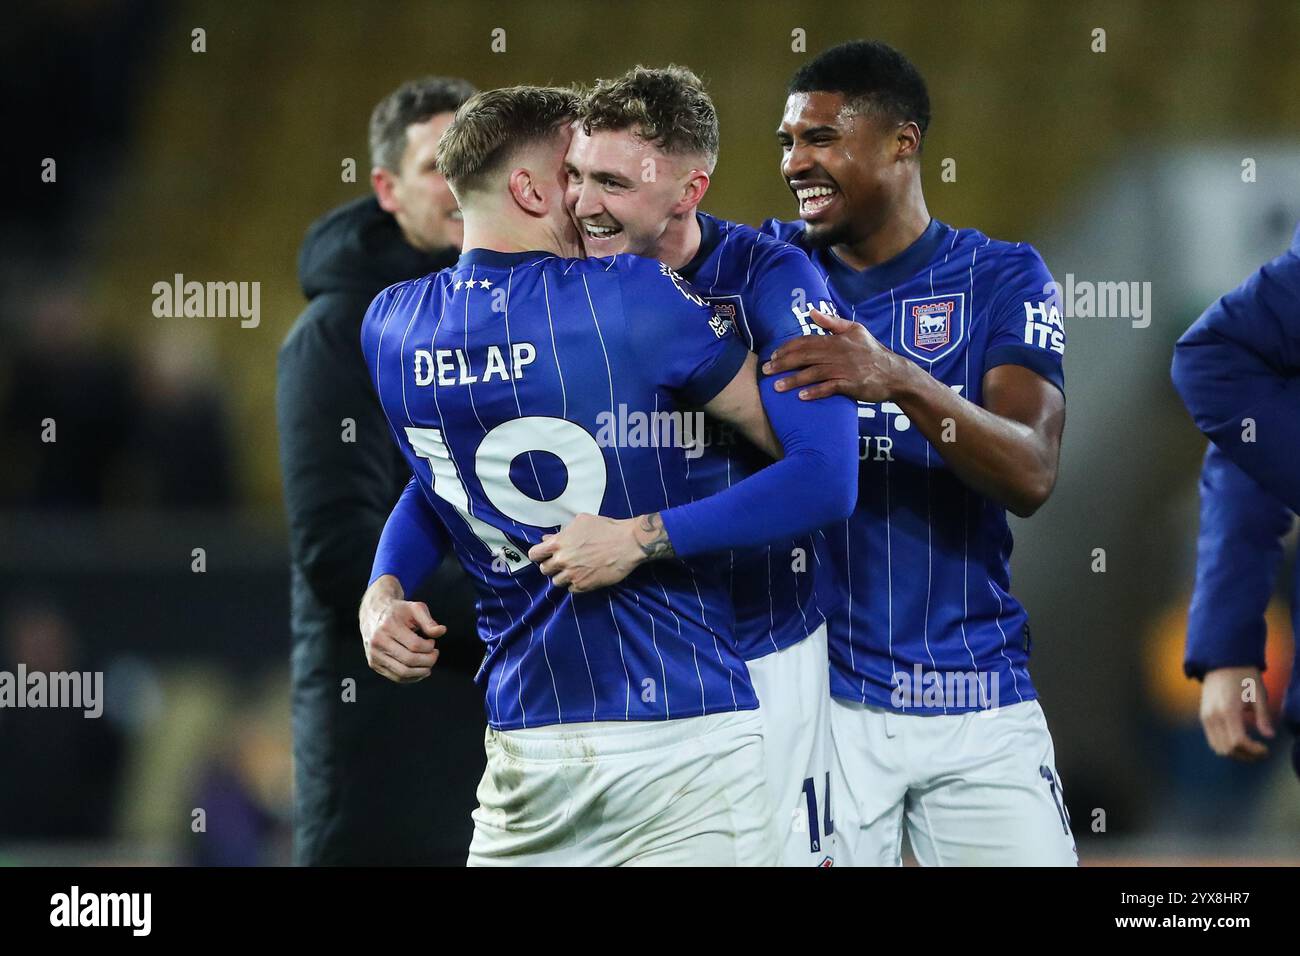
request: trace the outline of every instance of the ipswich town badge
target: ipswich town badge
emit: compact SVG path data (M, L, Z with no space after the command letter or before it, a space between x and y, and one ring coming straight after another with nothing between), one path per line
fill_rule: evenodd
M964 292L948 295L939 295L918 299L905 300L903 304L903 334L900 339L905 349L916 357L929 361L934 361L951 351L961 339L964 331Z

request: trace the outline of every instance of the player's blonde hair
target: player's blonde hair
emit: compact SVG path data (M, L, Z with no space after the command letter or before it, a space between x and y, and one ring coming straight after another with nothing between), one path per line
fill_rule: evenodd
M670 154L698 154L705 157L710 171L716 162L719 145L719 124L716 110L699 77L689 69L674 64L660 69L638 65L617 78L600 80L582 96L579 118L586 133L601 130L631 130L638 136Z
M458 198L485 185L487 179L521 148L553 135L563 126L577 118L578 93L570 88L526 86L515 86L476 93L459 107L451 124L439 140L436 155L437 168Z

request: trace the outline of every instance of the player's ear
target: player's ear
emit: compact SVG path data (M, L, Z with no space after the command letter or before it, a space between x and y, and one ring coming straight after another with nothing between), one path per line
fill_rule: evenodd
M511 196L523 211L533 216L544 216L549 208L549 199L543 190L539 188L540 184L531 171L525 167L518 167L511 172L508 181L508 186Z
M395 213L399 210L399 204L394 193L396 176L390 170L376 165L371 171L370 176L372 187L382 209L390 214Z
M915 122L909 121L901 125L896 132L897 158L902 159L914 158L919 154L921 142L921 134L918 126Z
M688 212L700 204L710 184L709 173L702 169L695 168L691 170L684 186L681 198L678 203L676 212L683 213Z

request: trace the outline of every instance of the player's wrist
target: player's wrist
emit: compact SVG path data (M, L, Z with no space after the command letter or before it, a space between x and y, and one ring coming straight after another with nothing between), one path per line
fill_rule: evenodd
M388 607L404 598L404 590L399 579L395 575L387 574L378 578L372 583L363 596L360 608L360 615L363 625L373 625Z
M890 392L893 402L898 403L914 400L920 397L927 383L926 378L931 382L936 381L918 365L904 357L894 354L891 359Z
M1231 683L1246 679L1258 679L1262 677L1262 670L1256 665L1245 664L1241 665L1225 665L1207 669L1203 676L1203 681L1213 683Z
M660 514L656 513L639 516L630 520L633 541L636 551L633 562L634 567L649 561L673 556L675 552Z

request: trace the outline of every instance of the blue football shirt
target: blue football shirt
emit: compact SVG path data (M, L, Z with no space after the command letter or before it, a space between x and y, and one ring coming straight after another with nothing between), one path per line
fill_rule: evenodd
M750 350L764 360L783 342L802 335L826 333L811 320L811 308L837 314L824 278L802 250L745 225L698 213L702 244L693 259L679 271L711 306L720 320L733 323ZM840 604L836 587L818 587L818 565L825 560L825 531L720 555L736 611L736 636L741 655L748 661L797 643L819 626ZM731 486L769 464L771 460L730 427L712 421L706 425L703 454L689 464L689 484L693 497L704 497ZM816 496L821 475L808 474L806 494ZM773 380L764 378L761 386L766 394L772 388Z
M362 344L376 389L394 435L456 554L478 589L479 632L488 649L478 679L484 688L490 726L500 729L603 720L659 720L754 708L758 703L734 641L730 601L716 562L664 561L644 565L615 587L577 596L556 588L526 556L528 548L582 511L623 519L690 501L686 443L651 440L678 410L707 403L732 379L745 360L746 347L681 278L659 262L630 256L570 261L542 252L506 253L468 250L453 268L388 288L374 300L363 323Z
M1004 507L967 487L895 404L859 403L860 494L854 515L828 536L847 606L830 621L831 688L834 696L913 713L958 713L1035 699L1036 694L1027 669L1031 646L1027 612L1010 591L1011 536ZM864 324L877 340L916 363L965 398L981 405L983 374L999 364L1022 364L1063 390L1064 329L1055 285L1042 259L1031 246L993 240L973 229L956 229L933 219L923 234L902 253L881 265L857 272L827 249L809 250L843 316ZM763 231L802 245L803 224L768 220Z

